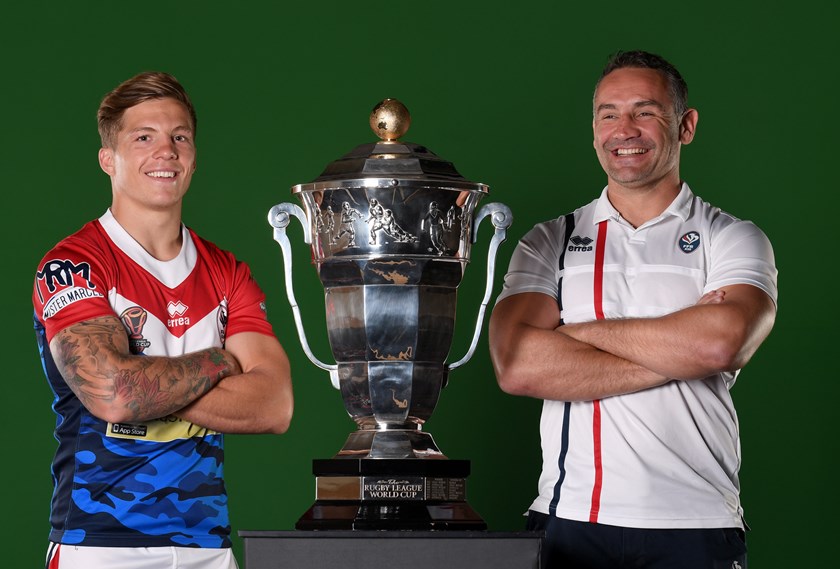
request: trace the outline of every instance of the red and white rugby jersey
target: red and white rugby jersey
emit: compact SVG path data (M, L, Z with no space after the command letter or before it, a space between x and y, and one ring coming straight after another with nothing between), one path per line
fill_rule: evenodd
M248 267L234 258L231 254L202 239L186 227L182 229L183 245L178 257L165 262L154 259L123 229L108 210L99 220L88 223L78 232L62 241L45 256L38 270L33 298L37 316L45 327L47 342L64 327L95 317L114 314L122 320L130 337L132 351L149 355L177 356L201 349L223 346L225 337L244 331L274 334L265 316L264 295L252 278Z
M638 528L693 528L738 527L742 525L738 475L741 459L737 417L729 392L737 373L722 373L701 380L673 382L636 393L587 402L544 401L541 419L543 462L538 495L531 509L569 519ZM739 220L694 196L686 184L665 213L635 229L611 206L604 189L600 198L566 216L537 225L517 244L499 300L523 292L539 292L558 299L563 322L572 323L605 318L657 317L694 304L704 293L728 285L744 282L762 289L776 302L777 274L772 248L766 236L751 222Z
M182 252L169 262L161 262L148 255L108 212L53 248L38 267L33 295L36 334L42 354L43 367L53 393L58 446L52 466L55 487L51 508L51 542L97 546L175 546L230 547L230 530L223 476L223 435L173 416L130 424L110 424L90 414L63 380L49 352L49 342L58 331L79 322L104 315L117 315L127 330L132 353L159 356L176 356L211 347L223 347L225 338L246 331L273 334L264 311L264 296L252 278L247 266L184 227Z

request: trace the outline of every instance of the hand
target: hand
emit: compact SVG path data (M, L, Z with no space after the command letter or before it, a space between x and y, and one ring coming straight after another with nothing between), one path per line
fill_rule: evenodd
M713 290L703 295L697 302L696 305L719 304L723 302L725 296L725 292L721 290Z

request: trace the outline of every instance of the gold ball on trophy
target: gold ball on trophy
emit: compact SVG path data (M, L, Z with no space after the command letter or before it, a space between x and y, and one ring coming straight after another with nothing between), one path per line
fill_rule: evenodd
M410 125L411 120L409 111L401 102L395 99L385 99L375 106L370 115L369 124L376 135L383 141L395 141L406 133Z

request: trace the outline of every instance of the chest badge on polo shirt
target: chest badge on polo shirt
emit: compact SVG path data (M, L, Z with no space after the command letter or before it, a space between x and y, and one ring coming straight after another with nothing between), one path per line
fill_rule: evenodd
M692 231L685 234L679 239L678 244L679 248L685 253L690 253L694 251L700 244L701 239L699 233L695 231Z
M593 250L592 244L594 240L585 236L583 237L576 235L569 239L570 243L567 250L571 252L588 252Z

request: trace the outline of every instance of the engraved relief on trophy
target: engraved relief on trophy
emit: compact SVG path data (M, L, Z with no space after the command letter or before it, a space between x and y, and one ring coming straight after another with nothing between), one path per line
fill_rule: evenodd
M328 235L330 245L342 248L354 248L358 247L356 240L356 233L355 222L363 217L362 213L351 205L348 201L344 201L341 206L338 216L339 220L336 228L335 219L336 216L328 205L328 214L332 218L331 223L331 230Z
M447 246L445 236L453 231L453 226L456 220L460 225L464 215L462 209L452 205L445 214L439 207L438 202L433 201L429 204L427 213L422 218L420 224L421 231L428 234L430 245L426 250L431 253L434 252L439 256L452 255L453 251ZM463 236L463 225L459 234Z
M369 215L365 222L369 225L369 245L387 244L387 241L380 241L380 232L386 236L390 237L394 242L401 243L410 243L418 241L416 237L402 228L398 223L392 210L383 206L376 198L369 199Z

